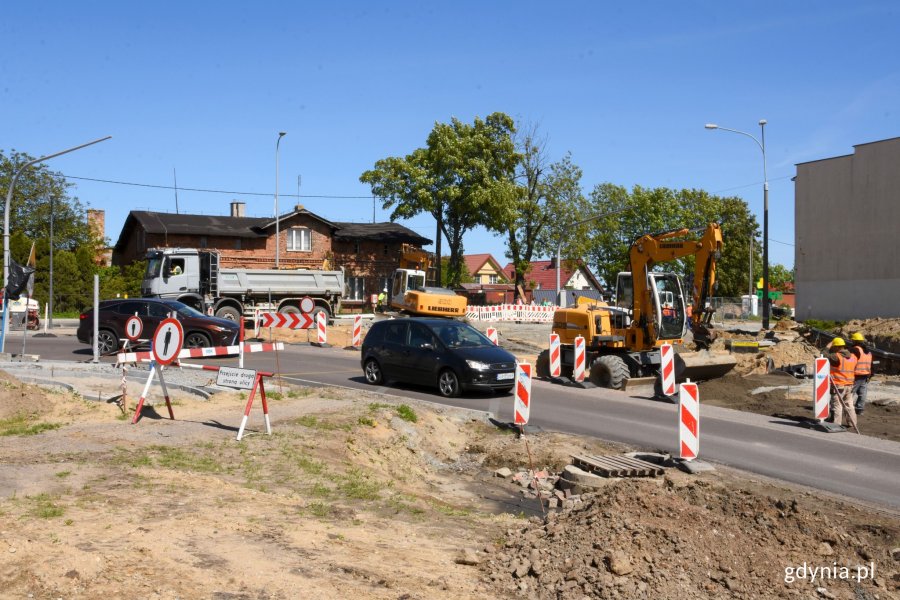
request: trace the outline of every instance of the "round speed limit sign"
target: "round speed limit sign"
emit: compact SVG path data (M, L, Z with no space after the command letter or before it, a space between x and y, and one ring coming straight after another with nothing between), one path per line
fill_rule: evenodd
M300 308L301 312L306 313L310 313L314 310L315 306L313 299L307 296L302 298L300 302Z
M167 318L162 321L154 334L152 348L152 354L155 361L161 365L170 365L178 356L182 347L184 336L183 328L181 324L177 319L171 318Z
M135 341L139 339L143 329L143 323L140 317L135 314L127 319L125 326L125 333L127 338L131 341Z

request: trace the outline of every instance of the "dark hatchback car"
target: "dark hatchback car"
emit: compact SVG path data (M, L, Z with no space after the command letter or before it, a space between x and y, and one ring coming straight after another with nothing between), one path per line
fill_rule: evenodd
M388 379L437 387L442 396L457 397L462 391L479 390L508 393L514 385L516 359L512 354L494 344L476 329L460 321L436 318L402 318L375 322L364 339L361 350L361 363L366 380L372 385L380 385Z
M126 339L125 324L128 318L136 314L142 319L143 327L140 339L147 343L162 320L173 312L184 328L184 336L183 347L190 348L231 345L236 343L239 335L239 326L236 322L221 318L209 317L191 307L177 301L138 298L109 300L100 302L99 311L98 345L100 354L109 354L121 346L121 340ZM92 342L93 328L93 308L81 313L77 333L78 341L89 344Z

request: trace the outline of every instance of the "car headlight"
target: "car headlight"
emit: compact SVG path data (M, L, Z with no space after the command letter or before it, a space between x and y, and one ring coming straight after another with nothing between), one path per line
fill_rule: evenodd
M490 370L490 365L486 363L474 360L466 360L466 362L470 368L477 370Z

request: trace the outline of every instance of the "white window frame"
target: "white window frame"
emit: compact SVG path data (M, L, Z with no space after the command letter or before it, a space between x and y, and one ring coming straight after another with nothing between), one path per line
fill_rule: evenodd
M349 276L347 279L347 291L346 300L354 300L358 301L365 300L366 297L365 292L365 276Z
M488 275L488 283L492 285L498 284L499 282L499 276L496 274L492 274Z
M306 227L293 227L288 230L287 251L306 252L311 252L311 230Z

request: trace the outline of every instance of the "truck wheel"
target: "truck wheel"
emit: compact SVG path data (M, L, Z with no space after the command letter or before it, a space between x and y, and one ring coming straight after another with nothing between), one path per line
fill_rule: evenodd
M298 306L290 304L282 305L277 311L282 314L299 314L302 312Z
M240 311L236 308L232 306L223 306L218 309L215 313L216 317L227 319L238 323L241 316Z
M614 355L603 355L598 358L592 363L590 371L590 380L594 385L614 389L624 389L625 383L630 375L629 370L625 362L620 356Z
M549 350L543 350L537 357L535 367L536 378L546 379L550 377L549 358Z
M316 305L310 314L310 316L315 323L317 318L318 313L324 313L326 322L330 319L330 315L327 309L321 306Z

